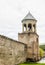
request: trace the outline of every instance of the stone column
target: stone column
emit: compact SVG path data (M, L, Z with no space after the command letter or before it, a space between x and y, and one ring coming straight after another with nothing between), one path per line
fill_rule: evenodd
M26 32L27 30L27 24L26 26Z
M28 24L26 24L27 31L26 29L27 32L28 30Z
M31 32L33 32L33 23L32 25Z
M24 24L22 24L22 32L24 32Z
M35 25L35 33L36 31L36 23Z

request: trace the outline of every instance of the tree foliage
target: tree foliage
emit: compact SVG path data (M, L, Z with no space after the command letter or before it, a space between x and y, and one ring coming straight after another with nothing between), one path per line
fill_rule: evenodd
M41 47L40 49L39 47L40 57L43 57L44 51Z

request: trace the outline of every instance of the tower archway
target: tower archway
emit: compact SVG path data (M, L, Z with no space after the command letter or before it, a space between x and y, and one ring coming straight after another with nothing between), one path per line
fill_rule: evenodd
M24 31L26 31L26 24L24 24Z
M32 29L32 24L28 24L28 31L31 31Z

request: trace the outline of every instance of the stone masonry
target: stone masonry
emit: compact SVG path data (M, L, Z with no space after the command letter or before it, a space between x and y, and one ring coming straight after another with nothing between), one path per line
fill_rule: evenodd
M27 45L27 59L33 59L38 60L39 58L39 35L37 34L36 27L37 20L33 17L31 13L29 12L24 18L22 21L22 33L18 33L18 39L21 43L22 42Z
M17 64L25 62L27 59L30 60L28 59L37 60L35 61L39 60L40 56L39 58L39 35L37 33L36 28L36 24L37 20L30 14L32 13L28 13L24 18L22 21L22 33L18 33L18 41L14 40L2 35L0 35L0 65L17 65Z
M13 65L21 63L26 61L26 45L25 44L11 39L4 36L0 35L0 65Z

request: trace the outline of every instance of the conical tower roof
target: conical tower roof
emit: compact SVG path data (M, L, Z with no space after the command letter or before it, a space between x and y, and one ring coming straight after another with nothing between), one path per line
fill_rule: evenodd
M24 17L25 18L21 21L26 20L36 20L32 15L30 12Z

